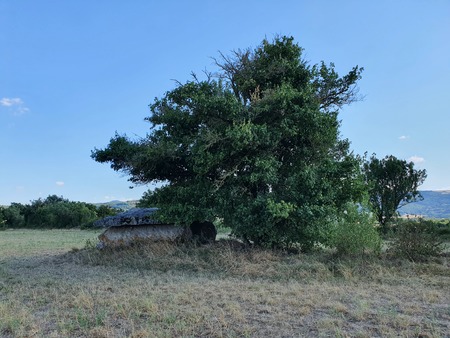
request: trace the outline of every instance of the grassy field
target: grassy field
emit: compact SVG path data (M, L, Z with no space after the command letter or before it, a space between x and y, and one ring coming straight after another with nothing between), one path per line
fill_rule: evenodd
M98 232L71 230L11 230L0 232L0 337L450 337L450 267L447 255L428 263L413 263L406 261L393 261L386 258L338 260L328 253L286 255L274 252L244 248L236 242L221 241L213 245L198 248L185 246L177 247L165 244L139 245L131 249L98 251L93 246Z

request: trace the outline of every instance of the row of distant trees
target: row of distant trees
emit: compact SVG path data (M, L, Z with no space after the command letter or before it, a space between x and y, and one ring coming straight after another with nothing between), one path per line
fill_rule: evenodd
M94 221L107 216L116 214L117 210L105 205L97 206L93 204L82 202L75 202L56 195L51 195L44 199L38 199L33 201L29 204L13 203L7 207L0 207L0 228L58 228L91 227Z

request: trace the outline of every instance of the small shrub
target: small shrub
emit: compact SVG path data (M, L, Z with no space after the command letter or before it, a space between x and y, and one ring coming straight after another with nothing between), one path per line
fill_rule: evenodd
M358 207L354 205L349 205L347 208L346 213L337 221L330 234L329 246L336 248L336 252L338 256L350 255L373 254L379 254L381 250L381 239L376 229L375 229L373 220L369 213L358 209Z
M421 219L401 222L397 225L391 250L395 256L404 257L410 260L414 261L426 259L430 257L439 255L443 250L443 244L439 236L438 228L433 221Z
M437 232L442 241L446 241L450 240L450 220L447 220L447 222L442 222L438 224L438 227Z

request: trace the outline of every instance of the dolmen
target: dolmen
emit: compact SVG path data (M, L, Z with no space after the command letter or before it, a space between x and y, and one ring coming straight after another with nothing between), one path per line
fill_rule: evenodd
M154 217L159 208L134 208L127 211L111 216L102 219L95 222L93 225L107 229L98 237L100 241L98 248L120 246L127 246L137 242L148 241L171 241L175 242L180 241L195 241L202 244L214 242L217 234L216 228L213 223L206 221L198 221L194 222L189 226L182 226L159 221Z

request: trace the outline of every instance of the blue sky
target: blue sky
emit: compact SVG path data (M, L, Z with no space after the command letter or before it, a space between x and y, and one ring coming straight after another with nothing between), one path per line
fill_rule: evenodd
M105 147L116 131L133 136L145 136L149 127L144 121L152 101L175 87L174 79L184 82L189 79L191 71L216 70L210 57L236 49L257 46L265 37L272 39L276 34L292 35L305 50L304 58L314 64L321 61L334 62L341 76L357 64L365 68L359 87L365 99L342 110L342 137L349 138L356 153L376 153L379 158L391 154L403 159L415 161L416 167L428 169L428 177L421 189L427 190L450 189L450 101L450 0L310 1L169 1L102 1L0 0L0 204L23 203L53 194L61 195L71 200L102 202L115 199L138 199L149 186L130 188L127 177L115 172L107 165L94 162L90 157L91 149Z

